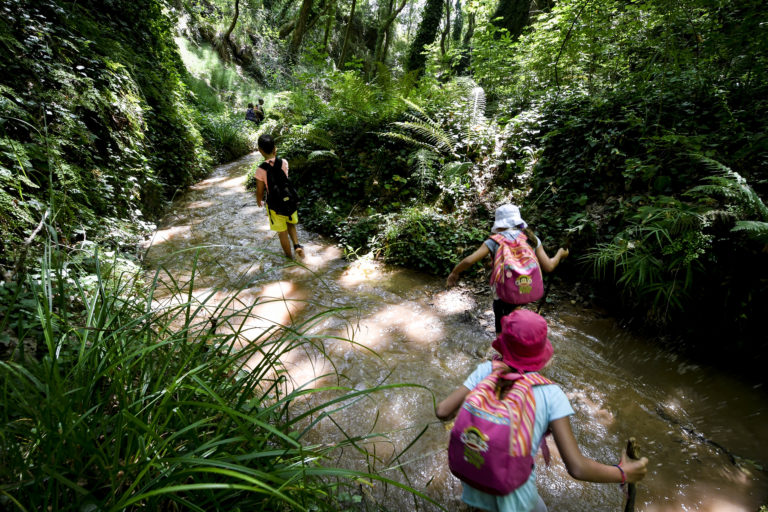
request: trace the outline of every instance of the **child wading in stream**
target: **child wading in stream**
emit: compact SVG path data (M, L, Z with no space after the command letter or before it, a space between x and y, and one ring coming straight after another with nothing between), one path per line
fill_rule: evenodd
M501 360L482 362L462 385L437 405L436 415L444 421L459 410L449 446L449 463L451 471L462 480L463 489L462 500L470 506L483 510L503 512L546 512L547 508L537 491L533 458L539 446L543 448L545 460L549 461L544 436L550 430L570 476L578 480L621 484L640 481L646 475L648 459L630 460L624 450L617 465L607 465L583 456L571 428L569 416L575 413L561 388L536 372L548 364L553 354L553 347L547 337L547 324L543 317L529 310L519 309L502 318L503 329L492 345L501 355Z
M258 206L261 208L265 190L267 210L271 231L277 231L281 246L288 259L293 257L291 243L297 257L302 258L304 254L302 246L298 242L296 226L298 221L297 212L298 199L295 191L288 180L288 160L277 158L276 154L277 150L272 135L264 134L258 138L258 149L265 160L257 169L255 175L257 182L256 198Z
M477 250L457 264L447 278L446 285L452 287L457 283L460 274L489 254L495 262L491 278L494 299L493 304L496 335L501 332L501 318L524 304L540 299L543 294L542 269L546 272L552 272L569 253L569 249L559 248L554 258L549 258L540 241L522 218L518 206L506 204L497 208L491 236ZM514 273L509 267L515 267ZM504 283L507 276L511 278Z

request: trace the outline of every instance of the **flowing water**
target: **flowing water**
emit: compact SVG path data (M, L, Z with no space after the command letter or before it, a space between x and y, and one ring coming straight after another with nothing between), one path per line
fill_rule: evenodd
M305 319L329 306L344 309L313 327L313 331L354 339L354 343L339 339L325 341L326 357L305 350L284 360L296 384L303 384L335 367L341 384L360 390L381 384L414 383L422 386L383 390L334 414L335 423L322 420L311 434L311 441L340 440L339 426L349 434L387 433L364 443L372 458L347 449L338 463L355 467L397 468L383 472L387 477L411 484L450 510L465 510L460 501L461 486L447 469L448 424L435 420L433 404L452 392L488 353L494 327L488 292L464 288L444 289L444 279L381 265L365 259L349 264L332 242L298 229L306 254L303 267L286 267L276 235L269 231L265 211L257 207L255 197L244 190L245 172L258 160L252 155L218 168L211 177L192 187L174 206L151 241L147 257L149 267L163 266L181 283L190 277L194 259L187 249L206 246L198 252L195 295L221 302L237 292L238 303L258 305L244 322L253 339L274 323L284 324ZM628 436L634 436L642 453L650 459L648 476L638 485L637 511L754 511L768 501L768 446L765 426L768 402L764 387L747 385L732 368L701 367L661 349L652 341L622 331L611 318L558 301L544 309L555 351L553 363L541 373L562 385L576 412L571 422L583 453L604 463L615 464ZM553 449L552 466L538 465L538 490L551 511L612 511L622 509L623 495L617 485L573 481ZM394 488L360 486L388 510L436 509Z

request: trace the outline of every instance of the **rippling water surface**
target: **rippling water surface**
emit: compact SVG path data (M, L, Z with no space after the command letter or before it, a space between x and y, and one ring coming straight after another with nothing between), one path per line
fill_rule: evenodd
M299 229L306 253L304 266L287 268L276 236L269 231L264 210L257 207L255 197L244 190L245 172L258 160L252 155L221 167L178 200L150 243L147 260L150 269L162 267L184 284L195 271L194 294L212 307L236 295L236 304L257 304L252 314L242 319L246 344L272 325L304 321L328 307L343 308L339 314L324 318L311 331L334 334L343 339L325 341L326 356L308 350L287 356L285 362L297 386L315 379L313 385L336 383L335 379L317 377L337 369L340 384L358 389L390 383L416 383L422 387L386 390L354 403L334 415L337 424L349 434L387 433L365 444L373 459L348 451L340 454L340 464L363 468L400 466L384 474L420 489L450 510L462 510L459 482L448 471L446 450L449 426L434 419L433 402L452 392L488 353L493 330L489 296L464 289L445 290L442 279L363 260L347 264L333 243ZM746 385L732 369L702 367L661 350L650 340L635 337L618 328L612 319L561 303L544 309L556 355L544 373L564 388L576 412L571 424L584 454L612 465L629 435L636 437L642 453L650 458L649 475L638 486L637 511L754 511L768 501L768 474L760 468L768 463L767 400L764 387ZM550 468L539 465L538 482L540 493L551 511L613 511L622 508L622 494L617 485L580 483L570 478L556 455ZM416 509L412 498L394 488L361 488L392 510ZM323 420L311 434L313 442L341 439L338 425ZM435 509L419 501L418 509Z

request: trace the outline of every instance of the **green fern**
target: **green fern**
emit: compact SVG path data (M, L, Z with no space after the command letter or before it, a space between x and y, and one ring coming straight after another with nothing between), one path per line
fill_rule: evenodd
M439 163L439 155L435 152L426 148L421 148L413 153L411 156L415 164L415 169L421 197L425 196L426 189L436 181L436 172L435 170Z
M690 195L707 198L722 198L725 203L724 208L712 208L707 211L707 215L711 217L720 216L728 216L734 219L733 232L742 232L750 238L761 243L768 243L768 207L750 185L744 177L723 164L712 159L698 155L694 156L709 168L715 171L715 175L706 178L707 183L695 187L688 191Z
M758 242L768 244L768 222L754 221L737 221L735 225L731 230L735 232L743 231L748 237Z
M695 276L703 270L701 258L711 246L712 237L703 232L709 221L696 207L668 198L662 198L662 206L647 206L639 209L636 215L630 219L630 224L609 243L601 243L587 253L583 260L592 263L594 272L597 277L604 279L610 274L625 295L648 307L650 314L662 321L669 319L670 312L680 310L685 298L691 294Z
M319 150L309 153L307 160L311 162L315 161L319 161L330 160L339 158L335 152L331 150Z
M456 156L451 136L446 132L435 122L412 120L414 121L396 122L392 125L404 131L413 134L413 139L422 141L422 145L426 145L433 148L437 153Z

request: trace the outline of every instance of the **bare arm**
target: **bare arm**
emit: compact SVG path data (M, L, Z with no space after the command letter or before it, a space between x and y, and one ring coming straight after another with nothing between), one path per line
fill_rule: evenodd
M614 466L602 464L592 459L583 456L571 428L569 416L552 421L549 425L556 443L569 474L577 480L596 482L622 483L622 472ZM647 468L648 459L644 457L636 461L629 459L624 450L619 464L624 471L627 482L636 482L644 478Z
M258 206L261 207L262 205L263 198L265 187L265 185L263 181L259 180L257 180L257 184L256 197Z
M562 259L565 259L569 254L569 249L559 248L553 258L550 258L545 251L542 244L539 244L535 252L540 265L543 271L547 272L551 272L558 266Z
M490 253L490 249L483 243L477 250L458 263L449 275L446 282L447 286L450 287L454 286L457 282L460 274L469 268L484 257Z
M444 420L448 419L459 409L470 390L464 386L460 386L446 398L438 404L436 411L436 415L439 419Z

